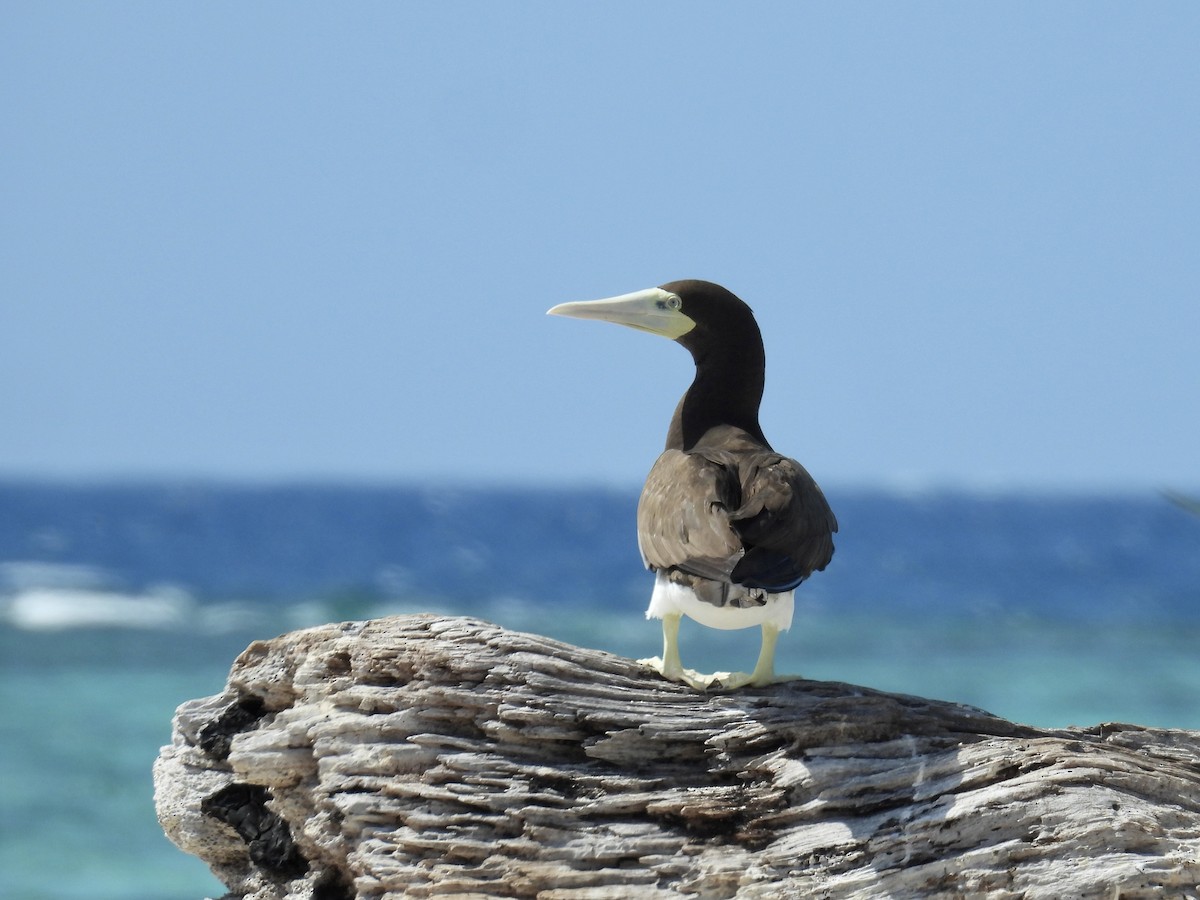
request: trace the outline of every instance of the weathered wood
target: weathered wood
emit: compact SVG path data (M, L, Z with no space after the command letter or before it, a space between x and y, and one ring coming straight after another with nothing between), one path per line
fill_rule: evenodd
M320 627L253 644L235 661L225 693L179 707L172 746L164 747L154 771L159 820L177 846L205 860L234 896L257 900L427 897L634 900L641 898L878 898L882 897L1125 898L1200 897L1200 734L1118 725L1051 731L1013 724L972 708L834 683L794 681L765 688L706 694L664 681L635 662L467 619L418 616Z

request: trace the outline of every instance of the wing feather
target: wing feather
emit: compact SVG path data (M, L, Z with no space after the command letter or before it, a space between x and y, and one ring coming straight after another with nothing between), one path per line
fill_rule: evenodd
M740 486L736 473L695 454L669 449L661 455L651 470L638 505L638 533L640 549L646 566L656 569L679 568L705 578L727 581L742 552L741 541L731 527L730 512L740 504Z
M833 556L832 534L837 531L837 522L823 494L810 474L795 460L768 451L743 457L743 503L732 515L733 524L747 551L732 573L736 583L776 590L794 588L813 572L823 570Z

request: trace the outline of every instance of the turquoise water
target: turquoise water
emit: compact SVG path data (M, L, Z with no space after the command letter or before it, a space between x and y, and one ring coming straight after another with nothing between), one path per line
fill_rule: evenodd
M223 680L223 667L215 664L182 672L119 668L41 667L24 672L5 670L0 688L0 706L6 711L0 726L0 810L0 896L14 900L123 900L218 897L225 892L202 863L176 850L163 835L154 814L150 768L160 746L169 740L169 723L175 707L185 698L214 692Z
M659 626L641 617L650 584L632 546L632 492L563 492L298 489L144 486L124 489L0 486L0 894L5 900L190 900L224 893L202 864L172 847L155 821L150 770L178 703L220 691L233 658L252 640L327 621L418 611L464 614L637 658L659 652ZM779 642L779 670L966 703L1011 719L1043 726L1091 725L1110 720L1200 730L1200 521L1155 496L1086 498L923 496L829 492L843 528L834 563L800 589L795 625ZM681 641L685 664L745 670L757 655L757 632L714 632L685 621Z

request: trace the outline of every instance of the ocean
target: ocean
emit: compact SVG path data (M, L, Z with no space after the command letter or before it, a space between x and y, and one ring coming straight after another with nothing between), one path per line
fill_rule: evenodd
M633 528L637 490L449 487L445 486L236 485L196 482L101 484L0 482L0 895L9 900L193 900L224 893L202 864L173 848L158 828L152 802L151 767L178 703L220 691L232 659L252 640L319 623L413 612L464 614L633 657L656 655L662 642L658 623L642 619L652 579L641 567ZM779 641L778 670L967 703L1021 722L1045 726L1088 725L1111 721L1200 730L1200 518L1154 492L1105 496L831 489L826 491L842 526L833 563L799 588L794 628ZM718 633L685 622L680 640L685 664L704 660L704 668L747 669L757 654L758 629Z

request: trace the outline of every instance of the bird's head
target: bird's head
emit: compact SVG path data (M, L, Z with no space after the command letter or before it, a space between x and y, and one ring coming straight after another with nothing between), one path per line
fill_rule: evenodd
M707 345L720 342L748 329L758 333L750 308L734 294L717 284L699 280L681 280L644 290L601 300L562 303L550 309L547 314L612 322L669 338L685 346L695 355Z

